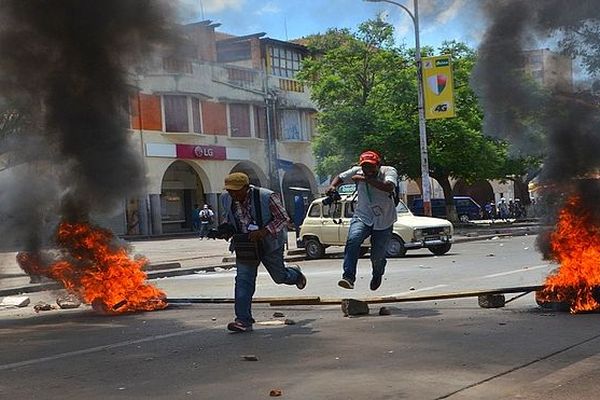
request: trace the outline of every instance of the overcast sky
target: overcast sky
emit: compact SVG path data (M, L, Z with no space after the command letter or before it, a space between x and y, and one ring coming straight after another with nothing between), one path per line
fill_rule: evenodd
M183 22L193 22L206 19L223 24L217 30L237 35L243 35L259 32L266 32L267 36L275 39L290 40L316 33L323 32L332 27L355 29L360 23L381 13L396 29L397 41L414 47L414 29L408 14L399 7L388 3L373 3L360 0L181 0L181 17ZM477 5L478 0L419 0L421 44L437 46L444 40L454 39L465 42L472 46L477 46L485 25ZM397 0L413 11L413 0Z

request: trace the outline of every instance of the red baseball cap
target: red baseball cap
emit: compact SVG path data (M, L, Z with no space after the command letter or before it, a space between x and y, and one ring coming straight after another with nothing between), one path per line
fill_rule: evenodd
M367 163L371 164L376 165L380 164L381 160L380 155L373 151L365 151L360 155L359 162L360 165Z

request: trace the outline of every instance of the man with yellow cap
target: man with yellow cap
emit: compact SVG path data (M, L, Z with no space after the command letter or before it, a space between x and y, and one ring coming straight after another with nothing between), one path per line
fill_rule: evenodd
M360 155L359 164L345 171L334 177L327 192L335 191L341 183L356 182L358 195L356 208L351 221L345 247L342 279L337 283L340 287L353 290L356 277L357 264L362 243L367 237L371 237L370 257L372 266L372 278L370 284L370 290L376 290L380 287L385 270L386 261L386 248L392 232L394 223L397 219L396 205L393 194L397 183L398 177L396 169L390 166L381 166L381 156L376 151L365 151Z
M235 320L228 324L228 330L235 332L247 332L252 331L253 318L251 312L251 304L255 289L258 265L262 262L275 283L280 284L295 285L299 289L303 289L306 285L306 278L298 266L292 266L286 267L283 256L284 246L287 240L287 230L288 217L279 195L267 189L250 185L248 176L240 172L235 172L228 175L225 179L224 192L221 197L226 223L232 226L235 233L232 242L233 247L236 251L235 304ZM255 244L257 249L256 257L246 257L247 252L238 251L242 245Z

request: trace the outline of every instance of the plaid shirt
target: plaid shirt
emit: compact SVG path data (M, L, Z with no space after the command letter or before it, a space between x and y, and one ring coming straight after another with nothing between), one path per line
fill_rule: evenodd
M269 200L269 209L273 217L272 219L265 227L271 235L275 235L283 229L285 228L289 219L282 203L280 197L277 193L271 193ZM251 215L251 208L250 195L247 195L244 201L241 203L234 200L233 203L233 211L235 218L238 222L242 233L249 233L247 228L249 224L254 224L255 222Z

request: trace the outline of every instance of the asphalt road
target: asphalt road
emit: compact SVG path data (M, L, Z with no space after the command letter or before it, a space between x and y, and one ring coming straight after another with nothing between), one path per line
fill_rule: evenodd
M530 294L500 309L479 309L475 298L387 305L392 315L378 316L376 306L368 317L344 318L338 306L274 307L255 305L256 329L252 334L229 334L224 330L232 315L231 305L200 305L172 307L163 311L109 317L93 314L89 308L34 314L23 311L3 311L0 318L0 399L267 399L271 389L282 389L283 399L597 399L600 388L596 378L600 369L600 327L597 314L575 315L540 310ZM434 257L424 252L390 262L385 283L377 294L431 293L471 289L540 284L550 267L533 250L533 237L517 237L457 245L448 256ZM157 281L172 296L223 296L231 294L232 274L223 272ZM302 294L348 296L349 291L336 288L341 259L302 262L310 283ZM261 274L258 296L299 294L297 289L277 286ZM362 280L352 297L371 295L368 289L368 259L363 259L360 266ZM297 324L283 325L282 320L271 316L277 310ZM244 361L243 355L254 355L258 361Z
M555 267L542 260L535 248L535 236L521 236L455 244L449 253L443 256L434 256L427 250L411 251L404 258L389 259L383 284L378 291L373 292L368 289L371 273L370 261L367 256L359 260L357 281L354 290L350 291L337 287L337 281L341 278L342 264L342 254L333 255L325 259L298 262L307 277L308 285L301 293L294 287L273 284L264 267L260 267L256 296L296 296L347 297L360 298L372 296L431 294L503 287L540 285L546 275ZM232 284L235 274L233 270L214 273L203 273L180 277L157 280L157 284L167 292L169 297L231 297L233 293Z

